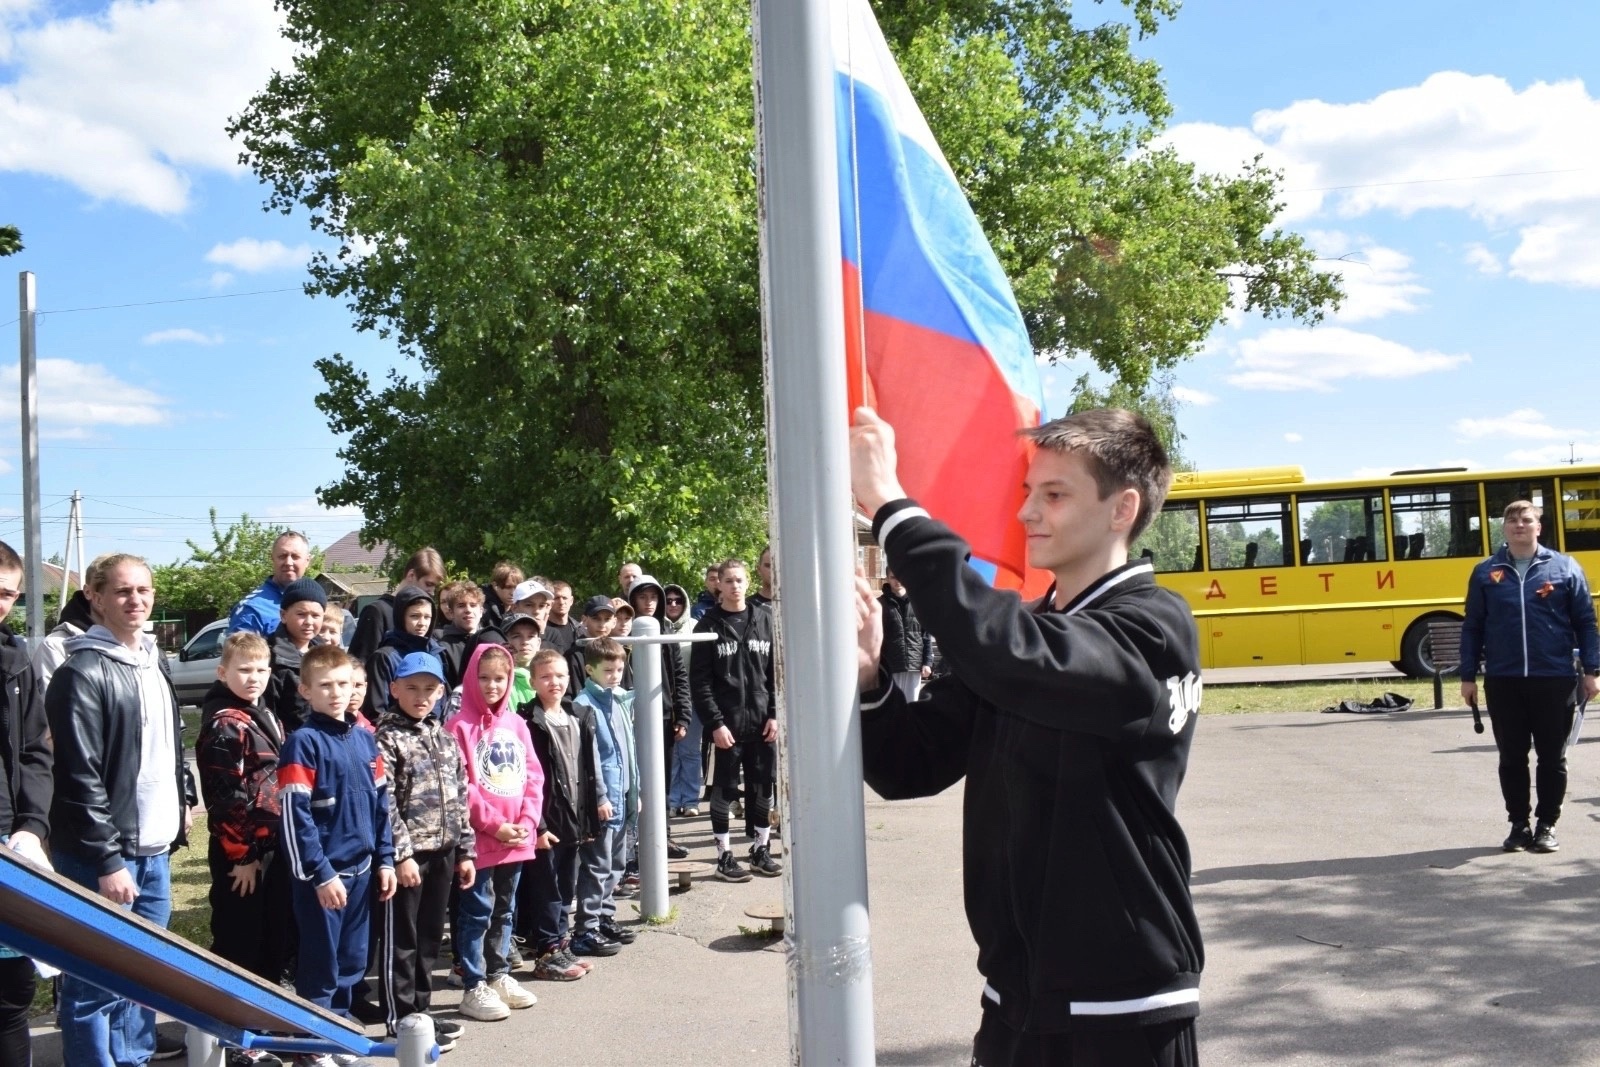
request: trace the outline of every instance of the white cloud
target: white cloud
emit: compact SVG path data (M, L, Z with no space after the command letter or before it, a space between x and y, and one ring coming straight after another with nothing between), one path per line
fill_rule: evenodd
M364 523L364 513L356 506L323 507L313 495L289 503L271 506L252 513L252 517L273 525L281 524L305 533L312 544L325 548L348 532L360 528Z
M1416 298L1427 295L1428 290L1417 282L1417 277L1410 269L1412 259L1398 250L1382 246L1363 236L1354 236L1338 231L1312 231L1306 234L1324 260L1318 266L1341 276L1346 293L1345 301L1331 320L1351 323L1376 319L1394 313L1405 313L1419 310Z
M280 35L282 18L269 0L115 0L100 14L40 20L27 15L35 5L26 0L0 0L0 58L16 70L13 78L0 84L0 170L35 173L70 182L94 199L118 201L168 215L186 209L192 173L202 171L238 172L237 149L223 131L228 117L242 110L252 93L262 89L271 71L289 67L292 47Z
M303 243L290 247L276 240L263 241L247 237L225 244L216 244L205 255L206 262L232 268L245 273L253 273L302 268L313 254L310 244ZM215 285L217 276L212 278Z
M1202 407L1214 404L1218 398L1212 394L1186 386L1176 385L1171 388L1172 397L1180 402Z
M1349 379L1397 379L1450 369L1470 361L1470 356L1415 349L1371 334L1338 327L1325 327L1313 330L1276 328L1238 342L1239 355L1233 363L1236 373L1229 376L1228 381L1241 389L1275 391L1335 391L1335 383Z
M207 346L219 344L224 340L221 334L207 334L188 328L174 328L152 332L141 337L141 343L145 345L153 345L171 343L189 343Z
M1430 209L1462 211L1493 230L1516 229L1520 242L1510 257L1510 274L1529 281L1600 287L1600 103L1580 81L1536 82L1519 90L1501 77L1447 71L1433 74L1419 84L1389 91L1365 101L1342 103L1308 100L1254 114L1249 129L1202 124L1181 124L1167 132L1163 142L1208 171L1233 172L1258 151L1269 165L1283 169L1288 221L1328 213L1349 219L1383 211L1403 216Z
M69 439L85 436L91 427L147 427L165 424L169 419L168 398L121 380L103 366L55 358L40 358L38 364L39 419L41 435L57 439ZM20 386L19 366L13 363L0 369L0 387L15 397ZM3 407L10 421L19 416L14 404Z
M1504 267L1497 255L1481 243L1470 243L1465 250L1465 259L1468 265L1473 266L1481 273L1489 275L1498 275L1504 272Z
M1588 431L1554 428L1540 411L1529 408L1521 408L1502 416L1478 418L1463 417L1454 423L1453 429L1461 439L1468 440L1487 438L1510 438L1522 440L1565 440L1588 435Z
M212 274L208 281L209 286L214 290L222 289L228 285L233 281L235 276L231 272L223 271L217 271Z
M1283 436L1284 441L1288 443L1301 443L1304 439L1300 433L1295 432L1285 432Z

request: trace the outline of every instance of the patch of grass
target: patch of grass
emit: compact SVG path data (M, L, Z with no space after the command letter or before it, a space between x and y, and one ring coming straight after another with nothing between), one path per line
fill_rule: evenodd
M198 737L200 726L201 709L197 707L187 707L180 708L180 713L183 724L183 742L186 750L192 753Z
M1205 684L1201 713L1210 715L1256 712L1316 712L1347 699L1356 699L1366 702L1385 692L1395 692L1413 699L1417 709L1433 709L1433 684L1431 679L1379 678L1330 681L1229 685ZM1460 702L1458 682L1447 679L1444 694L1446 707L1458 706Z
M645 917L643 922L654 927L666 926L675 923L679 916L679 910L677 905L672 905L664 916Z
M782 934L768 926L758 927L751 927L741 924L738 927L740 936L751 940L770 941L780 939Z

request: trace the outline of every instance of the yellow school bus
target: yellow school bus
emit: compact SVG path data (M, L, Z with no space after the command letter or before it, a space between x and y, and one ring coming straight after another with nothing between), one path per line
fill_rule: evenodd
M1307 482L1301 468L1290 466L1177 474L1164 509L1132 549L1154 563L1159 583L1185 596L1197 619L1204 667L1307 664L1387 660L1414 677L1433 670L1424 638L1430 618L1461 618L1470 568L1501 545L1502 509L1514 499L1529 499L1544 510L1541 543L1575 556L1595 583L1600 567L1600 465L1576 466L1490 472L1451 468L1402 471L1375 479Z

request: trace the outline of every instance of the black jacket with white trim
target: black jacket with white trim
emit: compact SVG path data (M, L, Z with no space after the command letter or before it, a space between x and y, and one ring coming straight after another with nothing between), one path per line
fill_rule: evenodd
M1103 576L1061 610L992 588L967 563L968 545L908 499L880 508L873 527L926 629L935 636L953 673L929 684L917 702L908 702L883 674L876 690L862 695L864 773L867 783L888 800L933 795L967 777L963 821L964 896L969 923L977 942L987 1010L998 1010L1013 1028L1035 1032L1061 1032L1084 1026L1140 1026L1196 1014L1203 950L1189 886L1190 856L1175 810L1198 713L1201 692L1196 625L1184 601L1155 584L1150 563L1138 560Z

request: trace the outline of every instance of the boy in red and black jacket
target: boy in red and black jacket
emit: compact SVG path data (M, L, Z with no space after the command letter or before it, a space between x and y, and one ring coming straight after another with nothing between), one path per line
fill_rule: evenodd
M964 778L963 867L966 913L979 950L983 1012L971 1062L976 1067L1085 1063L1186 1067L1197 1062L1195 1031L1203 950L1189 885L1191 857L1175 810L1199 711L1201 690L1196 623L1181 597L1156 585L1150 561L1130 558L1129 547L1159 511L1172 477L1166 454L1146 419L1122 409L1079 412L1028 432L1038 448L1029 465L1020 512L1030 566L1052 572L1056 582L1032 605L989 585L968 563L968 545L906 496L896 476L892 429L868 409L859 410L851 441L853 490L926 629L937 639L951 671L910 702L880 666L881 607L864 577L856 582L864 780L887 799L936 795Z
M271 675L269 646L262 636L239 630L225 640L217 679L203 701L201 725L195 751L208 818L212 952L272 982L284 977L285 947L292 943L288 884L277 853L280 819L276 774L284 733L283 725L261 699Z

